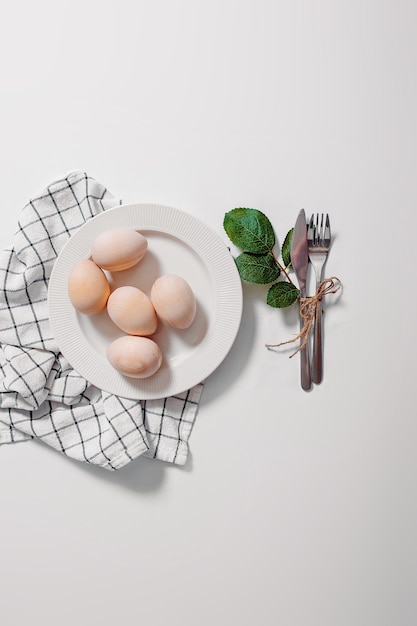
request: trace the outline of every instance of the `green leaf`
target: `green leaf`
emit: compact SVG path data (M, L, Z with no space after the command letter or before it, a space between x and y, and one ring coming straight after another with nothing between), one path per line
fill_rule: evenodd
M280 269L276 264L271 254L257 255L245 252L242 252L235 260L239 273L242 279L249 282L261 284L266 284L271 283L277 279L280 275Z
M271 286L267 295L267 304L275 308L285 308L293 304L299 298L299 289L291 283L284 281L280 281Z
M232 243L242 250L248 252L259 254L265 254L273 248L275 244L275 234L271 223L267 217L261 212L255 209L247 208L236 208L225 214L223 225L226 232Z
M284 264L285 267L289 267L291 264L291 257L290 255L292 238L294 230L294 228L292 228L287 234L284 241L282 248L282 257Z

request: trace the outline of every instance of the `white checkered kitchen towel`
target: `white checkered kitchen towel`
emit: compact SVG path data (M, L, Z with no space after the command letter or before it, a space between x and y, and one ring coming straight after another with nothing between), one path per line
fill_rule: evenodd
M51 270L61 249L74 232L89 219L101 212L122 203L111 195L105 187L84 173L77 171L51 184L24 207L21 213L12 246L0 254L0 445L37 438L71 458L110 470L119 469L138 456L142 455L181 465L187 461L189 436L195 419L202 388L202 383L179 395L160 400L133 401L104 392L92 385L75 371L60 352L52 333L48 318L47 290Z

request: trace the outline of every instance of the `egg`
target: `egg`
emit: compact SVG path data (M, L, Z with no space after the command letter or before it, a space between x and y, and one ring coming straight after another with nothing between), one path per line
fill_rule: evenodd
M168 274L160 277L153 284L151 290L151 301L158 316L162 321L175 328L180 329L185 329L189 327L194 320L196 313L196 298L190 286L184 278L173 274Z
M73 306L80 312L87 315L92 315L97 314L105 309L110 292L110 286L105 274L94 262L89 259L80 259L70 272L68 279L68 292L69 298Z
M155 310L148 296L141 290L133 286L126 285L116 288L111 294L107 303L107 312L112 321L121 329L128 334L145 336L153 334L156 330L157 326L157 318Z
M94 262L103 269L114 272L125 270L130 268L137 264L144 256L147 250L148 244L147 239L140 233L132 229L124 228L119 228L101 232L93 241L91 251L91 255Z
M154 374L160 367L162 363L162 354L158 345L150 338L144 337L124 335L118 338L109 344L106 351L107 357L111 365L123 375L134 378L146 378Z

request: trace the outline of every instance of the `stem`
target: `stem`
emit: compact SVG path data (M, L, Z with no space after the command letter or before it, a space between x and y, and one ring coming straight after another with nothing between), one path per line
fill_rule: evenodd
M275 262L280 269L280 270L285 276L289 282L290 283L294 285L293 281L292 281L283 265L281 265L277 258L272 250L270 250L270 252Z

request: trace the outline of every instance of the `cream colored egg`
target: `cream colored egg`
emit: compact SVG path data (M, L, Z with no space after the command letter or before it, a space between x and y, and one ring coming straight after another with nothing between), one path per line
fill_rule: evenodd
M73 268L69 274L68 283L68 295L73 306L80 312L87 315L92 315L97 314L105 309L110 292L110 288L109 283L105 274L94 262L89 259L81 259Z
M145 336L153 334L156 330L157 326L157 317L153 306L148 296L141 290L133 286L126 285L119 287L112 292L107 303L107 309L109 316L116 325L125 332L131 335L138 335Z
M103 269L114 272L129 269L138 263L144 256L147 250L148 243L146 238L140 233L132 229L122 228L105 231L98 235L94 240L92 244L91 255L94 262Z
M170 326L180 329L185 329L189 327L194 320L196 313L196 301L195 296L190 286L182 277L171 274L160 276L154 283L151 290L151 301L159 318Z
M160 367L162 363L162 354L158 345L152 340L146 337L133 336L125 335L115 340L108 346L106 351L108 360L113 367L121 373L126 376L134 378L146 378L153 375Z

